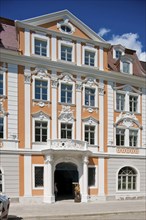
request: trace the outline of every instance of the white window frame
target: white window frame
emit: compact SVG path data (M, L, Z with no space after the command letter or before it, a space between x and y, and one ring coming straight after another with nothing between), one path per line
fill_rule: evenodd
M72 138L70 139L74 140L75 138L75 123L72 119L72 121L65 122L67 121L59 120L58 125L58 135L60 140L61 138L61 123L68 124L72 124ZM67 140L67 139L66 138L66 140Z
M59 80L59 102L66 105L70 105L75 104L75 83L70 81L68 82L64 80ZM72 85L72 103L62 103L61 100L61 84Z
M92 146L97 146L98 144L98 124L96 123L92 120L92 122L90 119L86 121L83 121L82 126L82 140L85 141L85 125L91 126L95 126L95 141L94 145L89 145Z
M128 59L124 59L120 60L120 71L125 74L131 74L132 76L133 72L133 65L131 60L127 58ZM123 63L125 62L129 63L129 72L128 73L123 71Z
M40 164L33 164L32 166L33 180L33 189L37 190L44 189L44 186L40 187L35 187L35 167L43 167L44 170L44 165ZM43 174L43 185L44 183L44 178L45 178Z
M122 111L125 111L126 105L126 92L121 90L116 90L115 93L115 110L121 112L121 110L117 110L117 94L125 95L125 101L124 110Z
M50 58L50 41L49 37L45 36L42 34L37 34L33 33L32 36L32 55L33 55L45 58L48 57L46 58ZM42 56L37 54L35 54L35 39L37 39L41 41L46 41L47 43L46 52L46 56Z
M90 108L97 108L98 106L98 87L96 85L88 86L87 84L83 84L83 106ZM95 106L85 105L85 88L90 88L88 89L92 88L90 89L95 89Z
M126 128L121 126L118 126L115 128L115 146L120 147L125 147L126 143L126 139L127 141L126 136L127 138L126 132ZM118 129L124 130L124 145L116 145L116 141L117 143L116 139L117 141L116 136L117 132L116 131ZM128 136L128 138L129 138L129 137Z
M42 78L38 76L34 76L32 77L33 81L32 85L33 89L32 94L33 100L38 101L45 102L50 101L50 78L48 77L44 77ZM35 80L46 81L47 81L48 86L46 87L48 87L47 90L47 100L37 99L35 99Z
M91 186L89 186L87 187L91 189L98 188L98 183L97 179L98 173L97 165L88 165L88 168L95 168L95 185Z
M35 122L37 121L39 121L42 122L40 121L47 122L47 139L50 139L50 120L49 115L47 119L47 117L44 116L46 115L42 115L42 118L38 116L35 116L35 114L32 118L32 142L37 145L39 144L40 145L45 145L48 143L46 142L35 142Z
M129 147L136 148L138 148L140 145L140 129L131 127L127 130L129 130L129 134L130 136L130 131L137 131L137 146L130 146L130 138L128 138L129 142Z
M95 66L97 69L98 65L97 61L98 57L97 54L98 50L95 48L91 46L83 46L82 49L82 65L83 65L94 68ZM95 55L94 66L92 66L85 64L85 51L87 51L95 53Z
M114 145L118 147L122 147L135 148L137 149L140 145L140 129L139 128L129 127L120 126L116 126L114 130L115 130L114 134L115 132L115 141ZM124 145L116 145L116 129L124 129L125 131ZM137 137L137 146L130 146L130 142L129 135L130 130L134 130L138 132Z
M4 175L4 171L2 167L0 167L2 178L2 183L1 181L2 187L2 192L0 193L4 193L5 191L5 184Z
M75 44L71 42L63 40L58 40L58 57L59 61L64 62L70 63L74 63L75 61ZM61 47L62 45L68 47L72 47L72 60L70 61L61 60Z
M129 112L135 113L139 113L140 111L140 104L139 103L140 99L140 95L133 93L130 92L128 95L129 97ZM134 111L130 111L130 96L137 97L137 108L135 112Z
M116 175L116 193L122 193L124 196L124 193L129 193L127 194L135 192L140 192L140 173L138 169L132 165L130 164L124 164L126 165L122 166L117 170ZM123 168L125 167L130 167L136 170L137 174L136 186L136 190L119 190L118 187L118 177L119 171Z
M115 111L122 112L130 112L129 97L129 96L133 96L138 97L137 110L137 111L133 113L139 114L140 112L141 101L140 96L141 98L140 94L128 91L122 90L117 90L115 91L114 92L115 102L114 107L115 105ZM120 94L124 94L125 96L125 107L123 111L117 110L116 107L116 97L117 93Z
M124 48L116 47L114 47L113 50L113 58L115 59L119 59L121 58L116 58L116 51L120 51L121 52L121 56L125 55L124 54Z
M5 97L6 95L6 69L2 67L0 69L0 75L3 75L3 94L0 94L0 97Z

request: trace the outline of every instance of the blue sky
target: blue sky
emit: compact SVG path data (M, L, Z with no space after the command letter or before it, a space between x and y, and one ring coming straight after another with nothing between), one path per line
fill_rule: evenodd
M21 20L55 12L60 10L67 9L71 12L103 38L109 42L113 44L117 44L120 42L126 47L137 50L138 55L141 60L146 60L146 4L146 0L0 0L0 16L16 20Z

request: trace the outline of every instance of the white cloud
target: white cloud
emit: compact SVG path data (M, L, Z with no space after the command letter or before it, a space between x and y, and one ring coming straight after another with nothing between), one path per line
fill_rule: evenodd
M102 37L109 32L110 32L110 29L102 28L100 28L98 34L101 38Z
M140 41L137 39L139 38L138 34L130 33L126 33L122 35L113 35L111 40L107 41L110 43L114 45L119 44L120 44L127 48L131 49L136 50L138 57L141 61L145 61L146 63L146 52L142 52L142 45Z

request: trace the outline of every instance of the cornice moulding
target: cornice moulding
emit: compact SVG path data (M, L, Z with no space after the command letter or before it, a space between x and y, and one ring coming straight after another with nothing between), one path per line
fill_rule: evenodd
M2 62L11 63L19 65L21 65L29 67L34 67L34 68L40 65L44 68L51 69L56 69L56 71L68 72L68 68L70 70L70 74L72 71L72 74L77 75L85 76L85 77L90 75L90 76L95 78L98 79L103 79L109 81L114 81L125 84L129 84L135 86L144 87L145 89L146 83L146 78L142 77L133 76L133 75L123 74L119 72L115 72L113 71L109 72L97 70L89 67L78 66L70 64L43 59L37 57L33 57L20 55L8 53L7 52L6 50L3 50L1 54L1 60Z
M1 155L7 154L12 155L44 155L43 152L45 151L52 152L52 154L61 153L59 150L57 151L52 150L48 149L44 150L40 150L24 149L16 149L14 150L10 149L12 150L6 149L1 149L0 151ZM90 152L92 151L87 151L89 152L89 156L91 157L106 158L110 159L115 158L121 158L138 159L146 159L146 156L144 155L136 155L122 154L118 153L116 154L99 152L95 153Z
M47 29L42 27L36 26L31 25L24 22L18 21L16 21L16 26L19 27L24 28L28 30L39 31L47 34L64 38L74 40L78 42L79 41L84 42L82 43L87 43L94 44L96 46L101 46L105 48L110 48L111 44L110 44L106 42L99 42L91 39L91 40L86 39L77 37L70 35L63 34L63 33L50 30Z

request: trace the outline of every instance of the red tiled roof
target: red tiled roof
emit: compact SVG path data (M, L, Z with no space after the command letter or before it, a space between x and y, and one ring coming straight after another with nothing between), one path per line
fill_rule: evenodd
M129 49L125 48L125 55L133 60L133 75L141 77L146 77L146 62L139 61L139 60L136 54L136 51L134 50ZM113 56L113 45L108 52L108 64L109 70L113 71L120 72L120 68L119 63L120 59L118 60L114 59Z
M16 51L18 50L18 44L16 32L15 22L12 20L0 17L0 47L3 48Z

